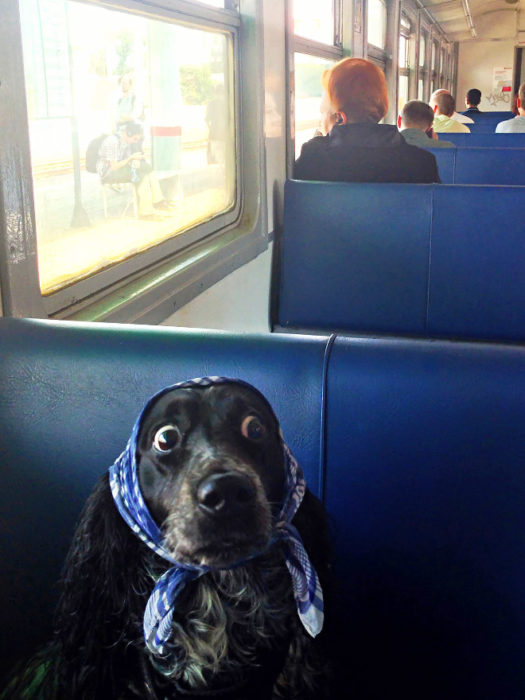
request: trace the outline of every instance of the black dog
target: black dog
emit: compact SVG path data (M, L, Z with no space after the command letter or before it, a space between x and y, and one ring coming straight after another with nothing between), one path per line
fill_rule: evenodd
M141 413L125 452L96 486L86 504L66 562L53 642L35 661L20 682L34 691L24 696L62 700L111 700L215 697L231 700L329 697L322 634L314 639L305 629L304 617L320 615L319 586L315 592L316 570L322 587L327 588L330 571L326 523L322 506L301 482L301 474L280 435L279 425L265 397L245 383L222 379L206 379L175 386L156 395ZM292 586L291 571L309 571ZM305 584L315 604L304 603ZM305 567L300 568L301 553L307 553ZM285 513L294 514L291 528ZM297 598L302 598L300 619Z

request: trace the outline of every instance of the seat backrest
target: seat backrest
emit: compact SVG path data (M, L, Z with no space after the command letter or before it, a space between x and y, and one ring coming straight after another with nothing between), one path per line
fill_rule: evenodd
M477 133L468 134L462 133L452 134L443 134L443 139L453 142L456 146L479 147L493 147L516 148L525 148L525 134L497 133Z
M337 338L329 365L327 392L326 506L335 523L338 572L345 596L337 611L345 634L340 663L348 680L348 697L387 698L398 695L411 700L521 699L525 685L523 650L525 646L525 450L525 347L489 344L373 338Z
M432 152L436 159L441 182L445 184L454 184L456 154L457 148L432 148L430 147L426 149Z
M499 123L515 116L510 112L503 113L484 113L476 116L474 124L467 124L472 134L483 133L493 133L498 123Z
M378 189L376 184L356 184L288 181L285 186L284 230L281 238L279 299L277 324L285 328L290 327L373 330L379 328L386 332L423 334L425 325L429 241L431 221L431 185L408 185L394 184Z
M525 191L520 187L470 187L466 197L464 188L451 186L435 189L433 196L433 222L427 318L427 334L432 335L525 341L525 244L519 211L525 206Z
M369 184L288 181L285 190L284 227L274 253L279 256L280 272L274 281L277 299L272 326L288 330L328 331L520 341L525 341L525 241L520 224L525 210L525 187L486 186Z
M0 677L15 659L23 658L50 636L50 620L56 597L56 583L83 503L98 480L124 449L137 415L148 398L164 386L198 376L219 375L244 379L259 388L272 404L281 423L284 437L301 465L311 490L318 495L321 482L321 420L323 363L327 339L245 335L235 337L226 333L202 332L134 326L0 319L0 452L2 463L2 488L0 492L0 588L2 600L0 626L5 631L0 640Z
M493 147L489 148L477 147L470 147L466 148L458 147L456 155L454 179L454 184L525 185L525 154L522 149Z
M339 601L331 613L340 632L338 673L345 693L336 697L383 698L400 695L407 700L522 699L525 685L525 594L523 582L525 567L525 346L386 338L245 335L151 327L0 319L0 450L3 480L0 492L1 620L1 671L9 670L13 658L23 656L49 634L49 619L56 592L54 584L82 504L95 481L119 453L145 400L161 387L178 380L217 373L245 379L261 389L275 408L287 441L301 463L313 491L322 492L333 526Z
M436 159L441 180L445 184L478 184L511 185L525 185L524 150L519 148L503 147L466 147L458 145L456 149L432 148L426 149L431 151Z

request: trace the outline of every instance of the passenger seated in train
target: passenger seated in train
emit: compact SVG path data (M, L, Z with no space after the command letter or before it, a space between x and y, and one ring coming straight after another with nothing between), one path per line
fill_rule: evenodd
M431 101L431 107L434 111L433 130L437 133L470 133L470 129L467 125L460 122L454 118L455 108L455 100L451 94L446 92L439 92Z
M326 112L322 120L326 135L315 137L303 145L300 156L295 163L294 175L295 179L361 182L401 182L424 183L440 182L435 158L431 153L407 144L394 125L377 124L386 114L388 107L387 87L385 77L381 69L368 60L357 58L346 58L334 65L323 79L326 90Z
M525 83L522 83L519 88L516 103L516 107L518 111L518 115L513 118L498 123L495 130L496 133L521 133L525 132Z
M432 128L434 117L434 113L429 105L423 101L415 100L409 100L404 106L398 118L398 125L401 134L408 144L422 148L455 148L456 146L452 142L444 140L439 140L437 135Z
M454 111L451 117L462 124L473 124L474 120L470 116ZM449 90L445 89L438 89L431 94L429 103L433 110L435 105L437 95L442 94L451 94Z
M479 107L481 100L482 93L479 89L474 88L469 90L466 94L465 101L467 109L461 113L464 115L467 115L471 117L476 115L482 113Z
M102 142L99 148L96 169L103 184L133 183L136 188L139 218L150 219L162 219L161 211L168 212L172 207L165 199L157 178L153 172L152 166L146 162L144 155L137 146L143 139L143 127L137 123L129 122L115 133L107 136Z

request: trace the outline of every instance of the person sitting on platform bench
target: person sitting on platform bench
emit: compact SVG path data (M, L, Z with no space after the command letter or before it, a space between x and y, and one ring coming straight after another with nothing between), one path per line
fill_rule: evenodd
M126 123L119 131L106 137L99 148L97 164L97 171L103 184L110 184L133 183L136 189L139 218L156 220L161 218L159 211L168 212L172 207L165 199L157 178L153 172L152 166L146 162L144 154L136 150L137 144L143 140L143 130L141 125L136 123Z

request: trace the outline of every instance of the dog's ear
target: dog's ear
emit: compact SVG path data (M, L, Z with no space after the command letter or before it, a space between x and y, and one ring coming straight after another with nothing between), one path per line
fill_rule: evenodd
M61 687L67 697L113 697L109 689L115 687L118 678L129 676L128 660L119 657L126 645L121 640L133 638L131 630L137 626L137 619L141 620L148 591L147 584L140 580L140 572L148 576L137 560L141 544L122 519L112 499L107 474L97 485L85 505L63 570L61 594L55 620L55 638L59 646ZM136 593L144 590L144 598Z

